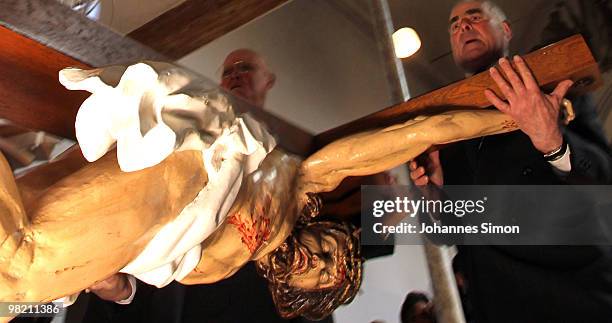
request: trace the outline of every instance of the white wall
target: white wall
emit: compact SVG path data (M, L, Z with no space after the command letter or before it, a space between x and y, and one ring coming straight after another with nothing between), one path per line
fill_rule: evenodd
M332 7L323 0L295 0L257 20L193 52L178 62L214 80L219 80L218 69L228 52L243 47L254 49L262 54L277 76L277 83L269 95L267 109L283 118L312 132L317 133L339 125L356 118L381 109L389 105L389 92L382 70L382 65L375 43Z
M342 323L354 323L371 322L376 320L388 323L394 323L399 322L399 313L406 294L410 291L417 290L424 291L431 296L431 287L429 275L427 271L427 265L422 246L396 246L393 256L370 260L364 264L364 273L362 287L358 295L350 305L340 307L334 314L335 322Z

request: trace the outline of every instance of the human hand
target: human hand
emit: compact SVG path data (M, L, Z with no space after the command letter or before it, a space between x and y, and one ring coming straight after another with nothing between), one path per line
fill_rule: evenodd
M438 150L423 154L409 162L410 177L416 186L424 186L431 182L433 184L437 186L443 186L443 172L439 156L439 152Z
M514 56L514 62L518 70L519 75L506 58L499 59L499 64L508 80L504 79L497 67L492 67L489 71L491 76L508 101L506 102L501 99L490 89L485 90L485 96L496 108L510 116L516 121L522 131L529 136L535 148L544 154L548 153L557 149L562 145L563 140L559 123L559 113L562 100L573 83L571 80L565 80L559 83L552 93L546 94L542 93L537 83L525 62L520 56Z
M94 284L87 289L88 292L92 292L102 299L109 301L115 301L113 302L124 300L131 296L132 291L130 283L128 281L127 274L121 273L117 273L101 281Z

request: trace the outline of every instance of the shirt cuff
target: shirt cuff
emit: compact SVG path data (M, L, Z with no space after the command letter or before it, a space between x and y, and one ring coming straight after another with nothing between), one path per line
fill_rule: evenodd
M127 275L128 282L131 288L131 293L129 297L123 300L116 301L115 303L122 305L127 305L131 304L131 303L134 298L136 292L137 286L135 277L131 275Z
M79 291L78 293L77 293L54 300L53 303L60 303L60 306L64 308L70 306L75 303L80 293Z
M566 173L571 171L571 162L570 157L571 153L569 145L568 145L567 149L564 155L560 158L554 161L549 161L549 163L559 171L564 172Z

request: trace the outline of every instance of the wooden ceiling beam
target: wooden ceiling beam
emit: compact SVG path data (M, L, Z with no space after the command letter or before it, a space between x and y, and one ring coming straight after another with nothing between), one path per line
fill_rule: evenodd
M287 0L188 0L128 34L132 38L170 58L176 60L259 17L289 1Z

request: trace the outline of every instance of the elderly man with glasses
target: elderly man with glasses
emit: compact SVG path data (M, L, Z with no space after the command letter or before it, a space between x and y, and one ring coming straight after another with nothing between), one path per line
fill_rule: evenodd
M230 53L226 58L223 64L221 87L227 90L236 96L245 100L254 106L259 108L263 108L268 91L274 86L276 78L274 73L271 72L263 58L255 52L249 49L239 49Z

